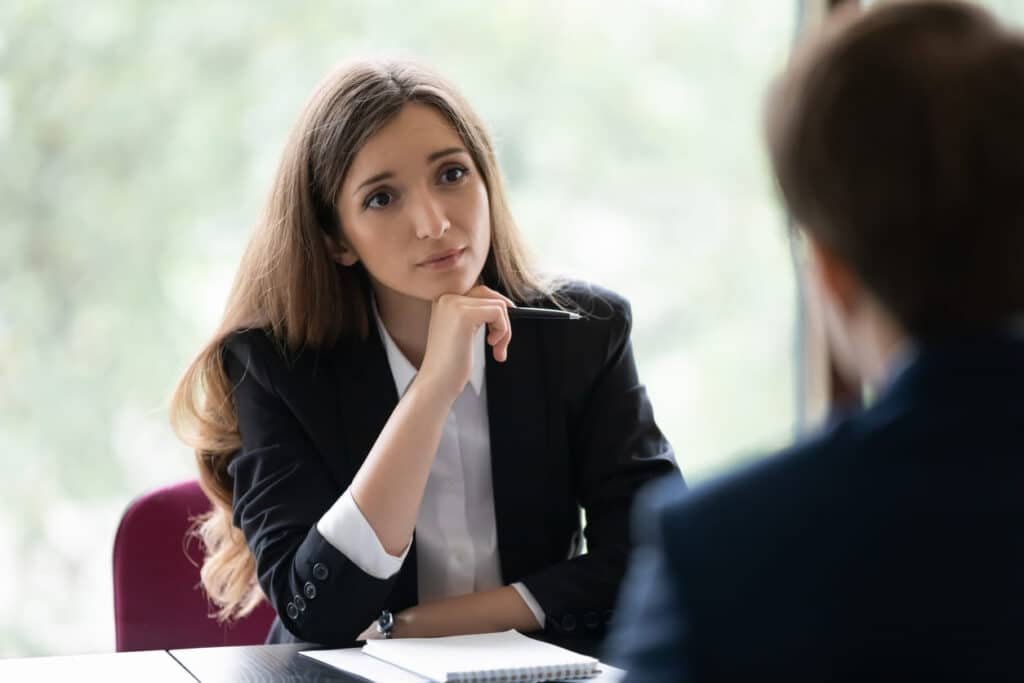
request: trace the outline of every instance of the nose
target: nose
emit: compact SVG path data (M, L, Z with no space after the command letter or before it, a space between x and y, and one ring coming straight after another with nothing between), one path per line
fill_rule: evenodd
M442 237L450 227L450 222L447 218L442 204L428 194L424 193L415 205L413 219L417 239L436 239Z

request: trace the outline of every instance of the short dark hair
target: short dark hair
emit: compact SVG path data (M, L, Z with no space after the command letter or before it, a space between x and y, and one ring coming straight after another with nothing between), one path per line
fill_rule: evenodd
M920 0L879 4L866 11L839 17L798 51L769 97L766 124L771 160L782 195L799 226L842 259L913 338L943 336L996 325L1024 309L1024 36L1002 26L984 9L956 1Z

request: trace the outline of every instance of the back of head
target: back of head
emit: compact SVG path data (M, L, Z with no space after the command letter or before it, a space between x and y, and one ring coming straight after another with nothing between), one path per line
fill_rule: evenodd
M767 123L771 159L785 201L802 228L846 263L909 334L919 339L953 335L993 326L1024 310L1024 37L1000 26L985 10L963 3L945 0L885 2L866 11L839 17L797 54L771 95Z

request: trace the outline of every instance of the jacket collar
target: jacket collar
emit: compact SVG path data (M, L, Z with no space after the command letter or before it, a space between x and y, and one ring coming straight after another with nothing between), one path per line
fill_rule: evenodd
M879 396L878 403L896 401L913 396L915 400L944 401L973 396L975 401L983 401L988 397L1011 392L1016 395L1024 382L1024 335L1015 330L1003 328L995 332L967 335L916 344L907 363L892 379L889 385Z

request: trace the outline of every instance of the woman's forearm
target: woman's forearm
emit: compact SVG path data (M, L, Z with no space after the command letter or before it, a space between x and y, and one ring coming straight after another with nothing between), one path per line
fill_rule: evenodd
M527 632L539 630L542 626L514 587L507 586L497 589L454 597L415 606L397 615L393 637L432 637L501 631L512 629Z
M393 412L350 486L351 496L374 531L386 552L397 557L404 551L411 539L426 484L441 438L445 422L454 402L469 381L474 359L473 346L477 331L484 325L488 330L487 340L494 348L495 358L502 362L512 335L506 308L511 302L507 297L480 284L464 295L444 294L431 304L425 351L416 376Z
M350 485L350 493L386 551L393 556L399 556L411 540L429 473L439 445L446 417L451 407L421 382L414 380L388 420L363 464Z

